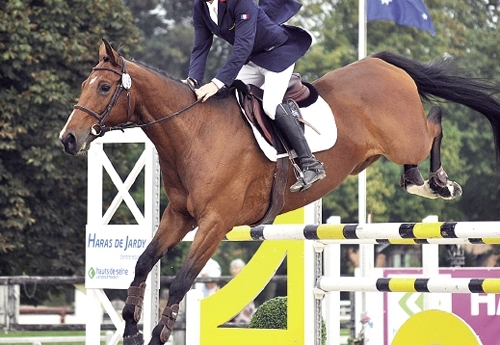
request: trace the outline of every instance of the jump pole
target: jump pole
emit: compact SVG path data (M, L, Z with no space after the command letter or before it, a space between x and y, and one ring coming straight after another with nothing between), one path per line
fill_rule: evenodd
M353 291L376 292L411 292L434 293L487 293L500 294L500 278L454 278L444 277L422 278L406 278L402 277L386 278L348 277L330 277L322 276L317 282L315 291L318 293L325 293L333 291Z
M500 243L500 222L437 222L436 217L428 217L421 223L324 224L294 225L266 225L252 228L247 226L233 228L232 232L228 233L227 238L233 240L315 240L325 245L333 243L352 243L356 244L365 243L371 244L380 243L403 244L427 244L423 247L424 253L423 261L432 260L432 253L436 251L436 244L459 244L463 243L480 244L484 243L493 244ZM470 289L464 287L470 285L471 281L453 281L459 288L446 287L433 270L426 272L424 267L424 274L430 275L429 282L430 292L445 290L442 292L456 292L471 293L471 291L481 291L476 280L471 282L474 288ZM344 287L332 289L329 291L339 291L345 289L345 291L378 292L375 288L367 289L351 288L357 286L359 281L349 281ZM496 291L498 282L487 280L485 291L491 292ZM432 294L424 294L424 302L425 308L433 307ZM420 292L409 283L405 281L407 292ZM315 291L319 299L325 292L318 287ZM363 284L365 286L374 286L373 282ZM329 277L324 277L324 282L328 282ZM327 300L332 293L327 293L326 298ZM336 278L337 274L328 273ZM335 334L331 330L328 335ZM392 284L398 285L396 280ZM432 250L426 251L427 247Z
M460 243L483 244L500 244L500 222L439 222L423 223L381 223L359 224L310 224L306 225L296 224L283 224L263 225L255 227L245 226L238 226L226 235L226 239L231 241L274 240L319 240L325 244L334 243L341 243L345 244L352 243L359 244L368 243L379 244L383 243L398 244L453 244Z

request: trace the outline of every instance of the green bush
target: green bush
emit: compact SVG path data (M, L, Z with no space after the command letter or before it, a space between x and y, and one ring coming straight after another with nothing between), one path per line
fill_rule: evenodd
M287 329L287 297L277 297L263 303L256 311L252 318L249 326L250 328L269 329Z
M266 329L287 329L287 296L283 297L277 297L265 302L257 309L250 322L249 328ZM326 326L324 321L322 318L322 345L326 345Z

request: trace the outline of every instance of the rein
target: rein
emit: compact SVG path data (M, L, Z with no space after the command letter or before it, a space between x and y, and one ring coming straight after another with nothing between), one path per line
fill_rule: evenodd
M121 56L122 63L122 67L121 71L106 67L94 67L93 70L105 70L110 71L120 76L121 76L120 83L115 90L115 91L110 102L104 111L100 114L84 106L77 104L72 108L81 110L94 117L100 122L92 126L90 130L90 134L100 137L104 135L107 132L115 130L121 130L138 127L141 128L156 124L181 114L201 101L201 99L197 100L180 110L172 114L166 116L154 121L142 124L131 123L129 122L130 114L130 89L132 85L132 80L126 69L126 60ZM121 93L124 89L127 90L127 117L125 122L112 127L105 126L105 121L116 104Z

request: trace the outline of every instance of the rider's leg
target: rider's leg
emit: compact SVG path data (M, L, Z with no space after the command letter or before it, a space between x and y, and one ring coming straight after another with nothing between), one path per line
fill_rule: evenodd
M236 79L240 80L247 85L251 84L260 88L262 88L264 81L264 76L261 72L259 66L258 66L251 62L249 62L242 67L236 78Z
M298 156L303 175L295 184L290 187L290 191L294 192L307 190L315 182L324 178L326 174L322 164L314 157L304 136L304 133L297 118L288 104L282 102L290 79L294 69L294 65L292 65L285 70L279 73L266 70L261 70L265 77L263 101L263 107L266 114L275 121L276 126L283 136L289 146L294 149Z
M277 106L276 111L275 123L279 130L284 135L287 142L296 152L298 156L303 175L297 182L290 187L290 191L294 192L307 190L313 183L322 179L326 176L322 163L317 160L311 152L306 140L302 129L297 118L293 114L288 105L284 103Z

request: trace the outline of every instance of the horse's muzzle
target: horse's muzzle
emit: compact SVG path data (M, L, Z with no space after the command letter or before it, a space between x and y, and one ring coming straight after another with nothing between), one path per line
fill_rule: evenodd
M68 154L75 155L79 152L79 148L77 148L77 141L75 137L72 133L67 133L62 139L61 137L61 141L64 147L64 151Z

